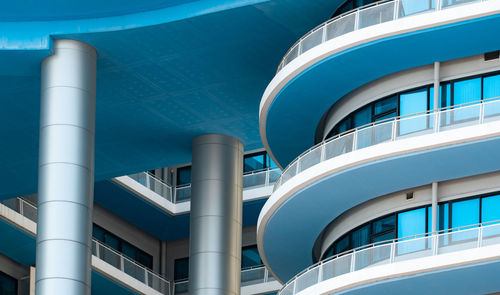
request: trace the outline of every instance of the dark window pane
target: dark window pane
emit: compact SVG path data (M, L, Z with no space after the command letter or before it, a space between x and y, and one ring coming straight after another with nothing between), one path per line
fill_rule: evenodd
M242 250L241 264L241 268L245 268L262 265L263 264L257 249L257 246L252 246L248 247L244 247Z
M391 215L384 218L377 220L372 223L372 235L375 235L381 232L388 230L393 230L395 225L395 215Z
M369 225L366 225L352 232L352 243L351 247L354 249L365 245L370 244L370 231Z
M186 185L191 183L191 166L185 166L187 167L177 168L177 185Z
M105 232L101 227L97 226L94 223L93 228L93 237L99 241L103 243L104 243L104 236Z
M145 252L130 244L126 242L122 242L122 253L126 256L132 259L138 263L151 269L153 268L153 257Z
M376 236L375 235L372 239L372 243L380 242L385 241L386 241L394 239L394 233L392 230L391 232L387 232L387 233Z
M17 279L13 278L2 272L0 272L0 294L3 295L17 295Z
M376 117L386 112L394 110L394 112L397 108L397 96L393 96L382 100L375 103L374 106L374 116Z
M187 256L186 258L176 259L174 262L174 281L186 279L189 277L189 259Z
M449 205L450 204L447 203L439 205L438 210L438 229L441 230L449 229L450 228L449 223Z
M244 172L249 172L257 170L261 170L265 168L264 163L265 165L265 155L263 152L262 154L245 156L244 161Z
M346 235L340 240L335 243L335 254L338 254L350 249L349 244L349 235Z
M365 106L365 107L355 112L353 118L353 122L354 126L351 127L355 128L368 124L372 122L371 113L371 106Z
M481 208L482 206L482 218L481 222L488 222L493 221L500 220L500 195L494 195L496 196L491 196L483 198L482 201Z
M349 130L352 129L351 120L350 116L340 122L337 127L336 130L336 134L339 134Z

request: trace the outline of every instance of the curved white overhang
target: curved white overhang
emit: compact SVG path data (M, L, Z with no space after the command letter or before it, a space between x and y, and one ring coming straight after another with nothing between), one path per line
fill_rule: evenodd
M312 249L319 234L335 218L347 210L368 200L393 192L430 183L434 181L442 181L497 171L500 166L500 158L495 156L500 146L500 121L465 127L383 143L341 155L321 162L301 172L282 184L271 196L264 206L259 217L257 232L257 242L262 259L279 280L286 281L305 268L312 264Z
M391 290L390 294L405 294L409 295L426 294L486 294L500 291L496 275L500 267L500 244L485 247L465 250L449 253L370 267L329 279L298 292L297 295L338 294L347 294L351 295L358 294L368 295L375 294L381 294L382 290Z
M346 94L363 85L384 76L407 69L432 63L474 55L500 48L500 40L492 38L500 23L500 1L485 1L406 17L354 31L325 42L305 52L281 69L269 84L264 93L260 104L259 123L260 133L264 146L275 162L283 168L303 151L313 145L316 128L321 118L331 105ZM466 35L467 41L463 42Z

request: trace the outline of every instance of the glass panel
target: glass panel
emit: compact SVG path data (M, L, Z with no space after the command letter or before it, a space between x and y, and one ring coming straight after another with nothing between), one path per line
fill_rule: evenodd
M438 229L441 230L448 229L450 228L449 223L449 205L450 204L446 203L438 206Z
M370 244L370 228L369 224L366 225L352 232L352 243L351 248L355 249L356 248L366 245Z
M431 1L427 0L417 0L419 1L411 0L402 0L400 1L399 14L401 16L406 16L422 12L427 11L434 8Z
M326 26L327 32L327 40L329 40L347 33L354 31L355 21L355 13L354 13L347 15L336 20L330 23Z
M377 117L386 112L391 111L395 111L397 108L397 96L393 96L382 100L375 103L374 106L374 115L376 120L380 120Z
M259 266L263 264L257 249L257 245L253 246L245 247L242 249L241 266L242 269L251 267L255 266Z
M188 167L177 168L177 185L186 185L191 183L191 166L186 166Z
M481 222L488 222L493 221L500 220L500 195L494 195L496 196L491 196L482 198L481 203Z
M284 65L286 65L296 58L298 55L298 49L299 47L297 43L289 52L284 61Z
M176 259L174 262L174 280L178 280L187 279L189 276L189 259L187 256L186 258Z
M458 105L472 102L476 101L481 100L481 78L475 78L473 79L465 80L454 83L454 92L453 101L454 105ZM476 116L474 109L458 112L460 113L454 113L453 121L457 121L470 119Z
M489 99L500 98L500 75L485 77L483 81L483 99L485 100ZM496 116L500 115L500 103L496 102L486 103L485 106L484 113L485 117L489 117Z
M426 208L421 208L413 210L404 212L398 214L397 235L398 238L402 238L416 235L426 233ZM424 239L418 239L420 240L410 243L403 243L399 245L397 251L398 255L404 254L421 250L425 249L426 245Z
M351 127L355 128L368 124L372 122L371 113L371 106L369 105L355 112L353 116L353 126Z
M323 264L323 280L326 280L346 273L350 272L350 268L352 256L350 255L344 255L344 256L334 259L331 260Z
M349 152L351 152L353 147L353 139L354 133L349 133L351 134L342 135L344 136L332 140L326 143L325 148L325 153L326 159L329 159L342 154Z
M427 104L428 96L427 89L425 88L405 93L400 95L400 115L403 116L421 112L427 111ZM428 118L425 116L418 116L420 117L409 119L401 119L399 126L399 134L402 135L426 129L427 127L427 122Z
M299 161L300 161L300 170L303 171L321 162L321 155L322 147L321 145L305 154Z
M350 249L349 244L349 235L346 235L341 239L337 241L334 245L335 249L335 254L338 254Z
M479 223L479 199L473 199L469 200L456 202L451 203L451 227L453 228L465 226ZM470 232L465 232L459 235L455 233L452 237L452 241L457 241L467 239L475 238L476 232L472 231L468 231Z
M265 168L265 152L261 154L253 155L249 155L244 157L244 172L249 172L259 170L261 170Z
M0 294L5 295L17 295L17 280L13 278L2 272L0 272Z
M394 229L395 223L395 215L393 214L383 218L372 222L372 234L374 235L381 232ZM379 240L375 240L372 242L381 241Z
M389 2L364 9L359 11L359 29L389 21L393 20L394 16L394 2Z
M323 29L325 27L322 27L317 30L306 37L302 42L302 53L322 43Z
M267 164L266 162L268 168L273 168L277 167L277 165L272 159L270 155L266 154L266 160Z

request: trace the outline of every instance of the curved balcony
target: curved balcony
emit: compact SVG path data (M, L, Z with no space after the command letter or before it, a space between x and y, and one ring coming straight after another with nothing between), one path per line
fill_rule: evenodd
M284 285L278 294L283 295L308 294L320 294L317 289L313 290L309 288L340 276L373 267L378 267L391 264L418 259L500 244L500 226L499 221L485 223L444 230L432 234L425 234L385 241L368 245L342 253L319 262L302 271ZM388 273L379 273L377 278L359 274L356 279L348 284L343 284L340 279L326 286L329 293L345 291L355 286L361 288L375 279L379 280L407 276L409 272L416 274L457 266L443 264L439 266L415 263L416 267L412 269L400 268L401 273L392 276ZM499 252L488 249L483 252L489 252L489 259L484 257L476 257L464 255L461 266L498 259ZM450 281L442 281L441 284L450 285L454 283Z
M500 3L496 1L469 1L463 5L454 4L442 9L421 10L418 5L428 5L429 1L403 0L374 4L350 14L354 24L357 16L359 29L337 36L329 30L342 31L341 25L336 27L333 22L320 27L302 40L295 48L301 48L302 53L281 69L270 82L263 95L260 105L259 127L263 144L275 162L282 167L286 166L303 151L314 144L314 135L321 120L330 107L343 97L365 85L392 74L432 64L437 61L455 60L498 50L500 43L497 39L483 37L493 34L500 23ZM340 17L336 22L344 22ZM465 35L467 42L462 41ZM395 10L397 18L393 18ZM329 39L329 35L336 36Z
M437 133L462 127L482 124L488 122L500 120L500 97L496 97L491 99L464 104L441 108L437 112L431 111L402 116L375 122L344 132L314 146L303 153L285 168L283 172L274 185L273 191L275 191L281 186L293 177L315 165L335 157L364 148L386 142L399 140L431 133Z
M132 289L140 294L152 294L150 295L160 294L169 295L171 290L170 281L155 273L150 269L142 265L95 239L92 239L91 245L92 257L92 269ZM13 210L33 222L35 226L29 226L32 224L23 224L29 231L36 235L37 212L37 207L21 198L2 200L0 203ZM130 276L142 284L138 288L135 283L130 283Z
M314 147L306 152L287 167L276 185L275 190L264 206L259 217L257 228L257 239L261 256L269 268L278 279L286 281L306 266L312 264L311 251L321 231L334 219L346 211L365 202L387 194L432 183L472 176L497 171L500 164L498 157L492 157L497 151L500 145L500 100L489 100L465 105L444 108L437 112L428 112L400 117L367 125L343 134ZM301 229L301 235L295 234Z
M319 25L307 33L296 42L287 52L282 59L278 67L277 72L296 58L311 49L330 40L354 31L382 23L399 19L416 14L435 11L469 3L492 1L490 0L462 0L450 2L445 0L441 1L403 0L383 0L378 2L366 5L340 15L333 18Z

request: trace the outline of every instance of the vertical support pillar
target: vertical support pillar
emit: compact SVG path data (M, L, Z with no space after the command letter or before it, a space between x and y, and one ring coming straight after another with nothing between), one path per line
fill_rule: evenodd
M437 111L439 108L439 98L440 78L440 62L434 62L434 88L433 99L434 111Z
M96 60L97 54L94 48L82 42L71 40L54 40L54 55L43 60L41 79L41 98L38 189L38 219L36 249L36 295L73 294L71 295L90 294L92 213L93 201L94 166L95 97L96 93Z
M190 221L190 250L189 273L189 295L223 295L240 295L242 213L243 152L243 144L236 139L228 136L216 134L208 134L197 137L193 140L192 165L192 191Z
M432 203L431 212L432 210L431 227L432 233L433 235L437 233L437 222L438 222L437 218L438 212L438 183L433 181L432 186Z

